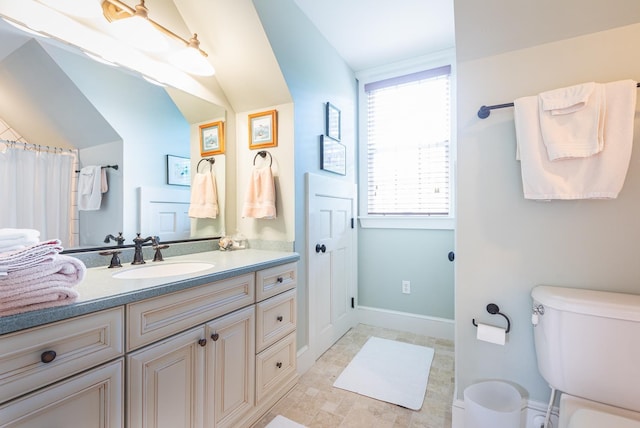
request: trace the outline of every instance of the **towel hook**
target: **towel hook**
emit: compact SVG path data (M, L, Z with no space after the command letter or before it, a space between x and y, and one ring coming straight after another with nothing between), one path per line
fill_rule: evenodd
M493 303L489 303L486 308L487 312L493 315L500 315L504 317L507 322L507 327L505 333L509 333L510 329L510 321L508 317L504 314L500 312L499 306ZM475 319L472 319L472 324L478 328L478 324L477 324Z
M269 166L271 167L273 162L273 158L269 151L265 151L267 150L264 150L257 152L255 156L253 162L254 167L255 165L255 163L258 156L261 156L262 158L266 158L267 153L268 154L270 158L270 164Z
M212 169L212 167L215 162L215 158L211 157L212 158L204 158L199 161L196 168L196 172L199 172L199 167L201 162L202 163L204 161L208 161L210 165L210 172Z

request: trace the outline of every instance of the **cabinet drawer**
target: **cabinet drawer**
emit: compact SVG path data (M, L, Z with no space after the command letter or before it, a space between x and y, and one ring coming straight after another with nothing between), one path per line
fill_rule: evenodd
M296 344L295 331L288 336L256 356L256 405L259 405L263 399L267 399L271 392L296 376Z
M6 427L37 428L48 427L83 427L122 428L124 424L124 406L123 399L124 395L123 380L124 366L123 359L121 358L112 362L57 383L28 395L0 406L1 426Z
M123 315L123 307L111 309L18 332L0 336L0 403L74 374L98 365L122 355L124 347L123 332L124 328ZM43 362L52 357L50 363Z
M127 305L127 351L132 350L208 321L232 311L254 303L255 299L255 281L253 273L240 276L173 293Z
M293 289L261 302L256 305L256 351L260 352L295 330L296 328L296 290Z
M290 289L295 288L297 275L297 263L290 263L281 266L277 266L259 271L256 274L256 301L260 302L265 299L273 296Z

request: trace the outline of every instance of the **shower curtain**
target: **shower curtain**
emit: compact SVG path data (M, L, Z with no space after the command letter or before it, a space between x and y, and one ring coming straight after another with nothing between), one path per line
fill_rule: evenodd
M72 212L72 183L76 154L67 150L43 148L29 144L10 142L0 142L0 228L26 228L40 230L40 240L59 239L64 247L70 247L73 241Z

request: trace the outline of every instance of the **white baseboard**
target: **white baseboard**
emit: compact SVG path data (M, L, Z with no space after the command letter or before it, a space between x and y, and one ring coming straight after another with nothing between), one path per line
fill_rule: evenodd
M521 418L521 428L541 428L545 417L546 416L547 404L530 400L528 400L523 403ZM464 428L465 416L464 400L454 399L452 406L452 428ZM558 428L558 410L555 406L552 410L551 419L551 428Z
M450 340L454 340L454 320L426 316L382 309L363 306L357 306L357 312L358 322L369 325L386 328Z
M297 371L300 376L305 373L314 365L315 361L308 345L306 345L297 351Z

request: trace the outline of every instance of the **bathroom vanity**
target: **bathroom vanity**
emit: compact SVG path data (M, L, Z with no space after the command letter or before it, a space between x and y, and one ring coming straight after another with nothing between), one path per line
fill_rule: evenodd
M298 377L296 367L296 300L297 254L256 250L216 251L174 257L162 263L212 263L212 267L197 272L167 276L165 267L161 277L145 276L135 279L119 279L112 277L117 271L147 267L91 268L78 288L82 298L72 305L0 318L0 426L40 427L47 426L118 427L247 427L254 423L295 385Z

